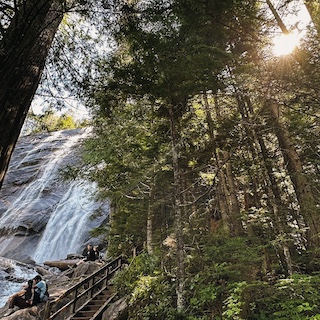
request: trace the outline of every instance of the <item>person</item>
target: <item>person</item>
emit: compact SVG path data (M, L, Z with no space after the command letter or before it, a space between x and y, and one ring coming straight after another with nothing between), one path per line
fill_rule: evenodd
M81 260L76 263L73 267L74 268L75 268L81 264L87 261L95 261L96 259L96 255L94 250L91 244L87 244L86 248L83 250L82 254L84 257L85 258Z
M96 259L95 251L94 250L91 244L89 244L88 243L87 248L84 252L85 259L83 260L86 261L95 261Z
M4 316L8 316L17 310L16 309L15 307L22 309L27 308L33 305L34 294L33 281L34 280L28 280L27 284L24 286L22 290L9 297L8 301L9 305L9 309L8 310L4 315Z
M47 285L44 280L43 281L40 275L36 275L33 280L34 292L34 299L33 304L36 304L47 301L48 299L48 294Z
M100 253L98 247L99 246L94 246L93 249L95 256L95 260L96 260L100 261Z

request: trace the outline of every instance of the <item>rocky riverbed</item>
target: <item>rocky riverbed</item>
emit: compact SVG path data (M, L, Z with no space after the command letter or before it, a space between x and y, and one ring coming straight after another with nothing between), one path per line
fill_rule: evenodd
M0 319L13 320L35 320L42 319L42 315L44 310L44 304L42 304L29 308L19 310L6 317L4 315L8 309L6 302L9 296L21 289L22 285L26 283L28 279L32 278L39 273L48 285L50 297L51 300L57 299L62 293L72 286L97 270L101 267L101 264L93 262L86 262L81 264L75 268L71 268L64 271L55 268L51 268L44 266L23 264L12 259L0 258L0 286L2 294L1 298L2 302L0 310ZM6 283L9 285L2 285Z

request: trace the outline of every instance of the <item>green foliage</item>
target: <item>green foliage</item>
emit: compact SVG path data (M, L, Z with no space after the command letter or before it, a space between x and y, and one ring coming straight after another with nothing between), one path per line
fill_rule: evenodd
M249 283L254 282L260 269L261 259L258 247L254 246L249 239L243 238L228 238L221 235L219 236L208 236L205 243L201 246L201 250L194 252L189 259L188 270L189 272L187 290L188 294L188 312L193 315L202 316L209 314L217 319L221 316L227 304L227 312L230 316L229 320L238 313L242 313L243 300L236 300L242 287L241 283L245 283L245 279Z
M224 319L237 320L244 320L241 316L242 311L244 303L241 298L242 294L242 291L246 284L245 282L240 282L242 283L235 283L234 288L230 293L229 297L225 300L226 309L222 314Z
M37 115L33 113L28 113L27 126L26 130L28 134L32 134L42 132L50 132L60 130L66 130L78 128L83 127L87 125L87 121L77 122L72 115L66 113L59 115L51 109L47 109L43 114Z
M308 276L295 274L292 278L282 279L273 284L257 281L251 283L243 282L235 283L229 290L229 294L224 303L223 319L240 319L275 320L318 319L320 315L320 299L317 294L320 281L320 276Z
M132 259L129 268L122 271L116 276L114 283L117 290L122 295L129 296L129 309L128 311L129 315L128 319L168 319L173 320L177 319L177 312L175 308L173 296L174 296L174 285L170 282L170 278L163 275L158 269L158 263L155 257L144 254Z
M118 203L118 209L117 213L114 217L112 223L112 227L108 231L108 237L113 241L109 241L108 250L111 256L117 256L121 254L130 257L132 254L132 249L135 247L140 246L144 243L146 235L145 227L146 223L146 211L147 209L143 202L138 202L138 204L123 200L121 203Z
M292 278L280 280L275 285L273 294L266 299L262 299L264 303L267 299L268 305L268 311L273 319L281 320L288 319L316 319L313 317L320 314L320 299L318 293L320 279L319 275L313 276L300 275L296 274Z
M126 295L132 293L136 285L137 281L139 281L139 277L143 276L154 275L157 273L157 269L158 263L156 258L144 253L132 259L129 268L123 270L118 273L114 280L114 284L116 289L122 294Z
M156 276L141 276L137 282L129 301L129 319L164 319L177 320L177 312L172 297L175 293L174 288L163 276L160 275Z
M122 272L116 282L118 292L129 297L131 319L177 319L186 315L175 313L175 276L177 272L175 238L170 248L164 248L164 243L173 230L175 215L173 203L174 193L169 114L172 109L177 126L181 180L181 204L184 246L186 273L186 314L188 319L317 319L319 311L316 289L319 282L318 276L308 277L297 275L289 279L278 280L298 266L305 266L304 248L308 219L317 226L317 215L312 212L305 216L300 211L299 197L293 182L302 171L311 178L314 195L308 194L319 205L319 176L317 115L311 117L300 110L310 105L310 110L317 112L319 101L316 84L313 90L292 56L287 59L260 60L257 50L264 40L260 38L256 1L141 1L117 2L117 13L111 33L115 41L115 50L96 66L92 98L94 109L94 136L87 141L84 158L90 178L98 183L100 196L111 198L113 213L112 222L108 229L108 251L113 255L123 254L129 257L132 247L146 241L148 217L152 216L154 253L161 262L161 272L157 259L144 255L133 260L128 269ZM279 124L268 115L266 102L271 95L278 102ZM316 251L311 251L308 271L317 269ZM284 155L287 145L298 150L288 167L289 152ZM240 219L238 211L242 213L240 231L231 229ZM316 47L314 59L318 60Z
M318 288L320 284L320 275L309 276L296 274L290 278L281 279L274 282L268 282L257 280L258 276L254 272L253 265L258 265L259 259L256 250L243 239L221 239L215 238L216 243L204 246L202 255L192 255L190 262L192 272L189 272L186 284L187 300L186 309L183 314L177 314L175 310L175 282L173 277L160 271L157 258L144 254L132 259L128 268L120 272L115 281L116 290L124 296L128 296L129 306L129 319L184 319L193 320L197 319L234 320L295 320L320 319L320 299L318 293ZM229 250L223 251L229 246L235 248L237 252L228 260L228 256L232 254ZM197 270L191 260L195 259L198 263ZM216 248L221 245L223 249Z

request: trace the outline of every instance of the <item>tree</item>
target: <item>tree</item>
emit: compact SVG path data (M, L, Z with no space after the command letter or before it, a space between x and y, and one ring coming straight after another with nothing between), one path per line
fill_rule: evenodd
M235 32L235 27L244 27L244 20L250 20L251 15L255 8L255 1L248 1L245 6L223 1L214 2L182 1L151 1L147 3L142 1L133 2L129 1L117 8L120 13L114 25L113 35L117 42L116 50L107 63L100 63L101 69L101 88L95 91L95 101L100 107L97 113L112 118L116 109L123 108L123 104L145 98L150 104L159 105L158 118L164 119L170 125L171 153L170 161L167 165L171 167L173 182L172 216L175 222L176 257L177 305L178 310L183 310L185 305L184 296L185 276L185 259L184 228L186 224L186 213L185 206L187 179L183 177L189 172L187 147L183 142L183 117L188 114L192 101L192 97L203 91L211 90L215 92L222 84L219 77L227 64L233 57L226 52L231 45L241 55L246 47L242 41L246 36L245 32ZM238 206L234 188L231 192L233 196L232 210ZM227 166L227 172L228 182L232 181L231 167ZM200 17L195 21L194 16ZM245 15L245 19L239 18Z
M16 7L12 8L12 14L10 24L3 32L0 47L1 60L0 65L0 102L1 106L0 117L0 186L2 186L3 180L9 164L10 159L31 103L33 97L39 83L47 55L64 13L65 5L62 1L56 0L40 0L38 1L23 1L18 3Z
M302 259L313 240L305 241L306 230L311 226L311 232L316 237L317 212L313 210L320 200L315 196L319 185L319 167L317 154L318 116L306 114L302 111L316 112L319 100L318 89L318 78L313 76L318 64L317 45L304 56L315 64L309 71L313 84L293 57L275 58L267 55L266 42L263 34L269 28L257 13L255 2L213 1L192 1L129 1L118 8L119 20L115 20L113 32L116 42L115 50L97 65L97 73L101 77L93 79L98 85L93 92L93 103L96 120L96 142L90 150L90 157L101 170L94 171L102 191L113 199L112 225L108 235L120 254L132 241L154 239L155 246L149 252L158 257L169 287L174 283L176 294L172 300L166 296L166 305L176 306L180 312L188 304L188 310L197 311L189 316L233 319L242 318L277 317L278 311L255 308L250 297L255 300L257 291L263 298L265 286L260 280L267 281L272 290L278 290L271 284L284 277L294 278L294 272L314 272L320 269L316 259L309 263ZM161 141L153 151L155 167L149 152L142 147L147 136L152 146L157 139ZM132 307L152 318L150 309L136 301ZM309 310L309 305L300 305L300 299L292 314ZM144 289L144 298L149 302L150 290ZM135 123L136 137L131 127ZM156 271L149 278L157 278ZM136 283L137 277L128 284Z
M24 0L20 1L5 1L0 8L1 12L0 57L0 103L1 107L0 114L0 189L2 185L4 177L8 167L11 156L29 109L31 103L41 78L49 51L60 24L63 18L65 13L71 10L85 12L85 8L90 7L90 1L64 0Z
M320 33L320 20L319 16L320 12L320 6L318 1L314 0L304 0L305 5L310 15L316 29L318 33L318 37Z

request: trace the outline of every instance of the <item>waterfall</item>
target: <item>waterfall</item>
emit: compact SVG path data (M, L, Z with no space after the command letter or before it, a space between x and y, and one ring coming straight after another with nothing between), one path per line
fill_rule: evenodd
M99 203L93 199L92 195L96 188L93 183L78 179L70 181L63 181L59 174L61 169L68 165L72 166L77 160L78 155L75 148L88 133L86 130L70 130L39 135L35 137L23 137L18 143L10 165L6 179L1 191L0 210L0 255L22 261L28 257L38 262L49 260L64 259L70 253L80 253L90 237L89 230L100 225L106 219L109 209L108 204ZM95 213L95 219L90 218Z
M64 196L62 197L54 211L51 215L44 232L40 240L33 256L34 260L38 262L42 262L46 260L53 260L65 258L67 253L74 253L81 250L81 245L83 242L83 235L88 233L89 229L88 222L96 203L88 197L90 190L94 186L89 186L83 181L76 181L69 184L69 186Z

